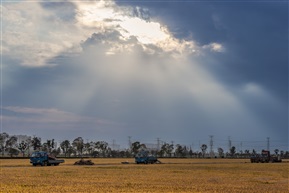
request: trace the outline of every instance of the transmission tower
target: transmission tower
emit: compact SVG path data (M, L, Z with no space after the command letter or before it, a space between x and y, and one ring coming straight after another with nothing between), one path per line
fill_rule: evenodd
M229 135L228 140L228 152L230 152L232 145L231 139Z
M160 149L160 138L157 138L157 151L161 150Z
M214 152L213 151L213 135L208 136L210 137L210 157L213 157Z
M131 141L131 136L128 136L128 141L129 149L131 149L132 142Z
M270 151L270 139L271 138L267 137L267 150Z

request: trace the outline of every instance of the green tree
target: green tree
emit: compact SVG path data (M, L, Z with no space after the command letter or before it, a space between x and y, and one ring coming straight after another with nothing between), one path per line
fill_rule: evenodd
M5 150L6 141L9 139L9 135L7 133L3 132L4 133L0 133L0 151L2 152L2 156L4 156Z
M108 143L104 141L97 141L95 144L95 148L99 150L101 153L103 157L105 157L108 149Z
M34 150L39 150L41 146L41 139L37 137L33 137L32 141L31 142Z
M223 158L224 156L224 152L223 148L219 147L218 150L219 157Z
M51 152L54 147L54 139L50 140L47 140L44 144L43 142L42 149L43 151L47 151L48 153L52 153Z
M6 142L5 148L9 151L8 152L12 158L12 155L16 155L17 154L18 156L19 151L17 149L17 140L18 140L16 136L11 136Z
M7 148L8 150L8 154L12 157L14 155L18 155L19 154L19 150L17 148L11 147L12 148Z
M131 144L131 151L134 157L140 150L146 150L146 145L144 144L142 144L138 141L137 141Z
M230 153L231 157L235 157L234 156L236 152L236 150L235 146L232 146L230 149Z
M164 143L161 147L161 149L159 153L159 155L163 157L163 156L166 157L171 157L172 152L174 148L173 145L173 144Z
M77 155L76 154L76 150L70 145L68 148L66 153L67 153L70 158L71 154Z
M201 144L203 145L199 148L201 148L203 158L204 158L206 153L207 147L207 145L205 144Z
M60 147L65 155L66 158L68 151L68 150L71 146L71 145L69 140L65 140L61 142Z
M51 140L47 140L47 142L46 142L48 147L48 151L50 154L53 148L54 150L54 144L55 146L54 139Z
M30 148L32 145L32 140L30 136L25 140L25 142L27 145L27 153L29 157L30 155Z
M76 150L81 157L83 152L84 146L84 142L82 137L77 137L72 143L72 145Z
M84 149L86 153L86 154L91 155L92 155L92 153L94 149L94 143L92 142L88 142L84 144Z
M181 146L183 145L177 144L175 150L176 157L184 157L185 155L185 147Z
M138 141L136 141L132 143L131 146L131 150L133 155L135 156L138 152L140 148L140 142Z
M57 149L53 149L51 152L51 155L52 153L55 157L59 155L61 151L61 149L59 146Z
M11 136L6 142L6 143L5 147L8 148L15 148L17 143L17 139L18 140L16 136Z
M24 153L27 148L28 148L28 146L27 142L23 141L19 144L18 143L18 147L17 147L21 152L24 158Z

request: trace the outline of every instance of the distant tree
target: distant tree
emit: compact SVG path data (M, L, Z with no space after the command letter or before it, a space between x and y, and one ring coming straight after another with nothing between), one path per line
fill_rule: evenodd
M277 156L279 152L279 149L275 149L274 151Z
M84 147L84 142L82 137L77 137L77 138L73 140L72 145L76 150L79 154L81 157L82 155L82 154Z
M12 157L14 155L18 156L17 155L19 154L19 150L17 148L11 147L12 148L7 148L8 150L8 154Z
M247 148L244 152L245 152L245 156L248 157L250 156L250 152Z
M236 150L235 145L234 147L233 145L230 149L230 154L232 158L235 154L236 152Z
M66 152L69 157L71 156L71 154L77 155L76 154L76 150L70 145L67 150Z
M48 152L51 153L51 152L54 147L55 143L54 144L54 139L50 140L46 140L48 141L46 142L48 147Z
M109 146L106 151L106 152L105 156L108 157L112 157L112 151L113 151Z
M92 157L99 157L99 151L95 150L93 150L91 154Z
M27 153L29 157L30 155L30 148L32 145L32 140L30 135L25 141L25 142L27 145Z
M0 151L2 152L2 156L4 156L5 150L6 141L8 140L9 136L7 133L3 132L4 133L0 133Z
M147 150L147 148L145 144L140 144L140 149L143 150Z
M5 148L7 149L10 156L12 157L12 155L18 155L19 151L17 148L17 140L18 140L16 136L11 136L6 142Z
M243 155L243 150L240 150L240 155Z
M289 158L289 151L285 151L284 156L284 158Z
M18 138L15 136L11 136L6 142L6 143L5 147L8 148L16 148Z
M201 148L203 159L205 156L205 154L207 149L207 145L205 144L201 144L203 145L199 148Z
M28 147L28 146L27 142L23 141L19 144L18 144L17 148L20 150L24 158L24 156L25 151Z
M51 154L55 155L53 156L58 156L60 154L61 150L61 149L59 146L57 149L53 149L51 152Z
M111 150L110 155L110 156L114 158L118 157L122 157L120 155L120 152L116 150Z
M223 158L224 156L224 152L223 148L219 147L218 150L219 157Z
M284 157L284 151L282 149L280 152L281 158Z
M175 150L176 157L184 157L185 155L185 147L179 144L177 144Z
M162 146L160 151L159 154L162 158L163 156L167 157L171 157L172 155L172 153L174 149L174 145L172 144L164 143Z
M46 142L42 144L40 148L41 152L42 151L48 152L49 150L48 151L48 146Z
M68 149L71 147L70 142L69 140L65 140L60 143L60 147L62 150L66 158L68 151Z
M94 143L92 142L88 142L84 144L84 148L85 152L89 155L91 155L94 149Z
M33 137L31 142L32 144L33 149L35 150L39 150L41 146L41 139L37 137Z
M137 141L131 144L131 150L134 157L139 151L141 147L141 145L139 141Z
M103 157L105 157L108 149L108 143L104 141L97 141L95 144L95 148L97 148L101 152Z
M194 154L190 146L189 155L191 158Z
M44 143L42 145L42 149L41 147L42 151L47 151L48 153L52 153L51 152L54 147L54 139L50 140L48 140Z

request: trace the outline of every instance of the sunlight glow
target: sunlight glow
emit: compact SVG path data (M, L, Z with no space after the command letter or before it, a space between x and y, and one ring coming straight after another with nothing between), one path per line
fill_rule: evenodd
M167 27L157 22L152 21L148 21L145 19L137 17L132 14L132 8L116 7L115 3L109 2L100 1L98 2L88 3L80 2L76 2L78 9L76 18L79 24L90 28L95 29L100 32L103 32L107 29L112 29L118 31L121 35L124 40L130 39L133 35L142 45L147 45L152 44L162 49L163 51L170 52L184 53L184 51L188 51L190 53L194 53L196 49L195 43L191 41L179 40L174 38L167 28ZM147 48L143 48L150 52L151 50Z
M155 22L148 22L139 18L134 18L124 17L124 18L119 24L125 31L121 32L123 36L128 36L126 37L132 36L136 36L137 38L141 43L148 44L154 43L165 40L165 39L169 38L169 34L165 33L162 29L160 24Z

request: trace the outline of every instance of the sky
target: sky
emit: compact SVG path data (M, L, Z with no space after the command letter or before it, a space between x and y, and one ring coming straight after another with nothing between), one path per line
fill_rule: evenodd
M156 143L157 137L162 141L190 145L196 148L202 143L209 144L209 136L213 135L214 147L227 147L229 138L239 149L241 144L250 148L265 148L270 136L270 146L288 150L288 2L284 1L151 1L70 1L3 1L1 3L1 132L39 136L43 139L72 140L79 136L88 141L105 140L109 142L113 140L125 147L130 136L133 141Z

